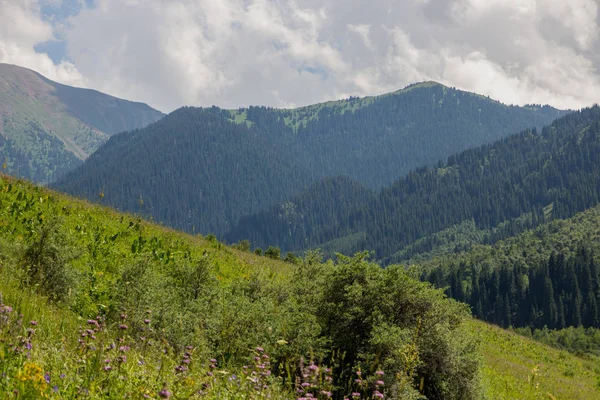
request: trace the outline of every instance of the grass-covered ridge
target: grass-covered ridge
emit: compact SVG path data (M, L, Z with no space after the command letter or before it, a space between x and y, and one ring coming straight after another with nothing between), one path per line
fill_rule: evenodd
M301 263L291 264L227 247L210 238L185 235L100 206L91 205L15 179L0 176L0 332L0 397L17 393L18 398L145 398L266 398L301 398L311 394L318 398L342 398L360 392L355 398L430 398L434 399L503 398L497 386L499 373L517 387L525 386L521 369L529 371L540 361L532 357L518 360L519 369L500 372L498 365L504 365L504 354L487 349L489 327L471 320L465 307L408 276L401 268L382 269L367 260L365 253L323 264L317 253L309 253ZM565 356L573 366L574 379L565 379L560 389L543 380L535 391L524 391L524 398L539 398L538 393L566 394L564 398L587 398L577 393L594 394L597 372L582 373L588 364L571 355ZM545 368L553 374L563 374L563 364L548 363ZM537 353L554 352L536 342L526 341ZM497 343L514 339L502 330L496 330ZM484 337L484 347L477 347L478 337Z

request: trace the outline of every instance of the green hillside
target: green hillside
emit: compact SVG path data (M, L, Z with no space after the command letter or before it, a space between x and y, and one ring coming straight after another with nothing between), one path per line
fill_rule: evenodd
M598 372L586 361L469 319L465 308L422 283L413 280L399 268L382 269L366 260L364 254L323 264L317 253L309 253L301 263L291 264L226 247L211 237L203 238L179 233L97 205L92 205L2 175L0 182L0 347L1 366L0 393L18 393L21 398L82 398L162 397L168 391L178 398L297 398L293 391L301 389L323 399L361 392L360 398L370 398L380 392L388 398L468 399L507 398L518 392L528 400L551 393L557 398L591 398L598 395ZM527 376L539 364L540 378L528 385Z
M600 197L597 169L600 165L600 142L598 135L600 124L600 108L594 107L567 115L541 130L531 129L496 142L450 156L446 162L440 161L435 168L424 167L414 170L388 187L381 189L366 205L360 189L344 190L343 197L344 218L331 213L332 205L323 203L318 207L311 207L311 196L300 195L288 201L298 210L304 210L304 214L293 218L281 214L277 207L243 219L226 236L232 243L246 238L259 247L270 245L279 247L284 251L301 251L307 248L322 247L350 253L364 249L374 250L376 258L386 265L401 262L425 253L431 256L439 253L452 252L476 243L493 243L557 218L566 218L597 204ZM328 221L323 224L306 222L306 221Z
M37 73L28 69L8 64L0 64L0 160L8 165L6 169L9 173L29 178L41 182L49 182L77 166L112 135L119 132L145 126L161 118L163 114L144 104L131 102L115 98L93 90L75 88L50 81Z
M391 182L418 166L432 164L458 151L493 141L528 127L540 126L565 113L550 107L513 107L479 96L427 82L391 94L365 99L354 98L291 110L282 110L259 107L230 111L217 108L183 108L172 113L161 123L136 132L128 132L99 149L85 164L54 185L59 190L97 202L99 193L104 193L103 203L125 211L140 211L139 200L143 196L145 214L170 226L190 232L213 233L221 238L237 224L240 218L289 202L309 186L336 176L346 176L371 190ZM182 183L174 185L175 177Z

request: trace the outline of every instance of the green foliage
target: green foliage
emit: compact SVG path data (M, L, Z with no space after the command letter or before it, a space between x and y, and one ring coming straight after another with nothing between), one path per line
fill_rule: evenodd
M331 380L319 383L324 390L339 398L359 389L365 399L381 391L419 398L423 394L430 398L478 398L476 343L464 327L469 318L466 307L446 298L442 292L409 277L401 268L381 269L362 254L323 264L320 253L309 253L296 266L279 260L280 253L274 248L267 252L278 258L259 257L222 246L215 239L205 240L164 229L130 216L70 199L14 179L0 177L0 291L4 296L2 301L17 308L26 301L32 308L24 313L34 318L35 309L53 309L70 322L51 324L45 340L35 346L30 358L17 357L5 349L0 354L10 354L11 366L4 378L0 378L0 393L10 393L16 388L30 393L53 395L49 384L27 388L15 386L28 367L34 380L51 371L51 381L60 381L59 396L70 398L84 389L94 398L134 396L133 392L156 395L165 381L169 390L184 398L202 389L208 398L253 398L253 387L240 386L240 395L227 394L236 388L225 379L211 378L218 373L202 362L213 356L228 378L234 373L239 377L257 345L263 347L270 357L270 378L264 377L273 398L292 398L303 363L327 370ZM23 286L18 273L22 254L28 265L45 272L56 266L75 275L60 303L37 295L35 281ZM188 346L193 348L190 371L182 374L174 372ZM11 331L0 338L0 347L24 334ZM90 318L103 327L90 333L81 324ZM386 371L383 384L376 384L379 369ZM48 287L61 295L63 284ZM69 248L80 249L76 258L71 258ZM62 382L55 377L63 372L66 376ZM38 293L48 295L48 289Z
M265 256L274 259L279 259L280 257L280 249L277 247L269 246L269 247L265 252Z
M580 326L552 330L545 327L541 329L519 328L515 328L514 331L519 334L536 340L561 350L565 350L582 357L588 357L592 355L596 357L600 357L600 329L591 327L587 328Z
M246 252L250 251L251 245L249 240L241 240L241 241L234 245L232 247L236 248L242 251L246 251Z
M20 263L26 274L25 282L38 288L40 292L58 300L64 300L73 286L73 277L68 265L69 261L74 258L73 251L69 246L66 236L62 230L62 225L58 220L54 219L42 224L32 234L31 242L25 250Z

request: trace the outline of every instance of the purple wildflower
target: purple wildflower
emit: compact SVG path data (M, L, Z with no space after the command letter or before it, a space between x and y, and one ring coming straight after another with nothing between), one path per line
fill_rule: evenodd
M38 324L38 322L34 320L30 321L30 324L33 326L37 326Z
M44 380L45 378L46 383L50 383L51 378L49 373L47 371L44 375Z
M385 373L381 370L379 370L375 372L376 375L383 376L384 374Z
M376 398L380 398L383 399L384 397L384 395L378 391L376 391L375 390L374 395Z

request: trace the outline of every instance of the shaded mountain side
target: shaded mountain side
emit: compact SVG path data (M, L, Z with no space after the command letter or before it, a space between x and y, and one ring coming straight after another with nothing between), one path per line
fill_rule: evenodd
M7 64L0 64L0 134L9 146L3 146L0 150L0 160L7 163L6 172L44 183L57 179L65 172L72 169L107 140L109 136L121 131L142 127L163 117L162 113L144 104L126 101L92 90L71 87L54 82L29 69ZM26 158L26 162L22 161L20 154Z
M377 97L357 98L321 104L290 110L283 110L260 107L253 107L230 112L235 121L254 125L272 142L279 146L289 148L317 173L322 176L346 175L373 189L388 185L411 170L426 165L433 165L440 160L466 149L486 144L528 128L541 127L566 113L548 106L531 106L525 107L509 106L482 96L446 87L433 81L410 86L402 90Z
M369 188L377 187L405 173L408 168L437 160L439 155L447 156L460 149L508 135L513 130L545 123L564 112L548 107L511 107L474 94L454 90L435 83L424 83L382 96L361 99L355 98L291 110L279 110L260 107L230 111L217 108L190 108L170 114L168 123L153 125L134 134L128 133L104 147L77 172L55 186L63 191L97 200L100 192L107 196L104 201L122 210L140 212L166 224L193 232L224 234L235 226L241 218L284 203L310 185L334 176L346 176ZM325 238L346 232L346 225L330 225L331 233L319 236L318 220L326 220L319 214L319 219L291 220L295 233ZM190 149L170 146L164 140L181 135L196 140ZM261 233L275 229L274 234L284 232L287 228L280 226ZM328 198L340 203L342 196L333 194ZM302 246L320 240L301 241ZM363 190L358 190L357 197L364 198ZM189 168L201 168L192 173ZM269 237L261 242L269 244ZM140 195L144 206L140 208ZM309 208L316 210L314 202Z
M366 206L357 200L353 211L344 219L312 227L309 235L302 231L297 235L289 235L293 230L260 239L274 246L281 246L283 250L299 250L333 243L350 252L366 249L374 250L377 258L389 262L396 261L390 257L407 249L416 242L470 220L475 230L490 231L485 240L492 242L505 238L555 218L564 218L597 204L600 197L600 141L598 134L600 123L600 108L594 107L565 116L542 130L528 130L493 143L449 157L446 163L440 162L436 168L419 168L381 191ZM250 237L257 237L262 228L256 219L249 225L244 218L245 227L236 227L233 232L243 232ZM303 217L317 222L322 215L319 209L314 209L315 214ZM273 215L260 217L269 224L278 217ZM345 204L353 204L350 192ZM427 251L427 246L420 244L420 249ZM411 250L410 257L419 253ZM241 236L230 240L242 240ZM324 210L331 205L323 205Z
M213 233L221 234L243 215L258 211L280 202L306 187L311 175L295 163L291 155L277 151L271 144L245 127L234 124L209 110L182 108L144 129L127 132L114 136L87 160L83 166L72 172L53 186L60 190L124 210L138 212L170 226L192 232Z
M296 243L295 239L305 237L315 237L317 242L326 239L318 236L323 232L322 227L326 226L335 233L338 221L346 221L356 207L365 206L375 198L375 192L365 188L359 182L347 177L326 178L313 185L301 194L272 208L250 216L244 216L236 226L226 234L225 240L232 243L244 239L249 240L254 247L266 248L273 243L270 238L277 237L282 239L277 244L287 250L298 250L309 244Z

